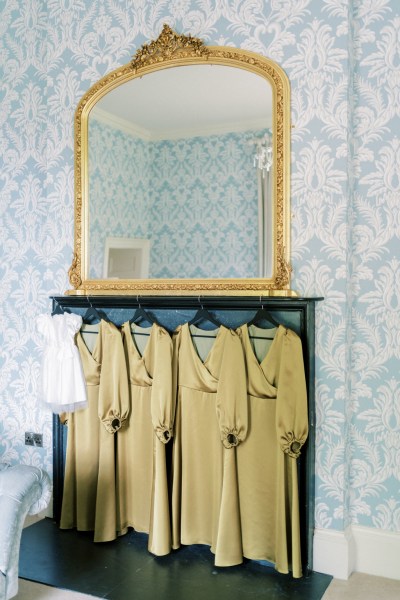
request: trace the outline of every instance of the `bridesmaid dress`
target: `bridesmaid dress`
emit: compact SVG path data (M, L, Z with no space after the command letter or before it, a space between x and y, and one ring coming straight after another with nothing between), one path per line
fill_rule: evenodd
M83 531L94 531L94 542L112 541L117 535L116 481L115 464L115 434L126 421L129 409L129 395L124 350L120 331L113 324L102 320L99 325L85 326L86 331L98 331L91 352L80 331L77 336L77 344L80 354L87 387L88 403L87 409L62 416L62 421L67 422L68 428L65 476L60 528L65 529L76 528Z
M176 371L178 393L173 445L172 510L173 530L173 547L177 548L182 544L207 544L215 555L215 566L229 566L239 564L243 561L241 537L236 457L237 446L245 440L248 428L246 378L244 361L240 338L235 332L222 326L216 332L216 337L210 341L211 348L203 360L194 346L189 325L185 324L178 328L174 336L174 363Z
M167 466L168 442L171 440L175 409L175 397L172 375L172 341L168 332L156 323L146 329L127 322L123 326L124 345L129 374L130 396L130 415L125 427L120 429L117 436L118 529L121 534L125 533L129 527L133 527L136 531L149 533L148 550L156 555L165 555L171 551L171 533Z
M307 394L301 341L295 332L282 326L272 330L267 330L252 326L243 325L238 331L243 347L246 363L249 410L249 428L247 439L238 447L237 458L243 555L250 559L265 560L273 563L279 572L287 574L291 568L294 577L301 577L299 502L297 470L297 460L308 433ZM273 340L261 340L267 333Z

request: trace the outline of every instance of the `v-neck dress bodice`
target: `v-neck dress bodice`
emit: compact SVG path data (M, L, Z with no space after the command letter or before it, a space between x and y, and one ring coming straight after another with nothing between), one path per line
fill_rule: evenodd
M294 577L301 577L299 503L296 459L307 437L308 431L307 396L301 341L295 332L282 326L277 329L267 352L260 362L256 357L247 325L243 325L237 330L242 343L246 364L249 407L249 430L246 440L238 447L237 458L243 555L250 559L271 561L279 572L286 573L291 569ZM252 329L252 334L262 336L262 330Z
M126 532L128 527L132 527L137 531L149 533L148 550L157 555L164 555L171 551L171 538L166 453L166 445L171 438L175 411L175 395L173 387L172 366L172 340L167 331L156 323L150 328L131 327L129 321L123 325L123 335L130 390L130 415L126 427L121 428L117 437L117 459L118 529L122 533ZM139 351L139 340L134 337L147 334L148 338L142 354Z
M188 324L179 327L174 335L174 362L178 393L173 445L172 519L173 525L173 547L178 548L180 544L207 544L215 554L215 563L218 567L239 564L243 560L241 542L238 499L238 486L236 476L236 447L246 439L248 425L246 381L243 353L239 336L233 331L221 326L205 361L201 360L194 346Z

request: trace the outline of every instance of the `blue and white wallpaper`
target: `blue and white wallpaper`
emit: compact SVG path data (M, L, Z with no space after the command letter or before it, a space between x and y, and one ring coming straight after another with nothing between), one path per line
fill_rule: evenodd
M151 266L155 277L231 277L258 276L258 202L257 173L253 163L256 146L249 142L265 133L249 131L241 133L230 133L185 139L160 141L153 144L153 196L151 219L154 233Z
M258 277L258 200L257 173L253 161L256 148L254 140L262 137L265 131L234 132L204 137L199 136L173 140L145 141L90 119L89 128L90 150L89 159L91 211L90 218L90 272L92 277L102 278L105 237L109 236L146 238L151 240L149 276L153 278Z
M90 278L103 278L104 249L106 237L127 237L146 238L150 236L149 220L150 206L149 182L151 178L150 148L146 142L100 122L89 118L89 136L90 142L89 163L90 229L89 239L90 243Z
M0 239L2 258L0 265L0 363L0 460L41 465L51 471L51 415L42 409L36 392L40 357L34 316L50 309L49 294L66 290L73 245L73 113L78 100L94 81L126 61L146 41L157 37L165 21L180 32L190 32L212 44L228 44L262 53L280 62L290 78L292 93L292 240L293 288L306 295L323 295L326 299L318 305L316 363L317 403L316 526L341 530L350 523L400 532L400 314L400 99L400 5L398 0L234 0L154 0L143 2L104 0L16 0L0 3L1 108ZM44 431L45 449L24 447L24 430Z

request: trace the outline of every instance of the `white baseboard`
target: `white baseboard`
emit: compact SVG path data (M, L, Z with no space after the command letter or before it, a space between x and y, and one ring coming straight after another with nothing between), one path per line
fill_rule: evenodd
M328 574L339 579L347 579L353 571L355 565L354 556L355 552L354 541L350 527L343 531L315 529L314 533L313 552L313 570L322 573Z
M364 573L400 580L400 532L392 532L354 525L352 529L356 550L355 570Z
M313 570L331 575L339 579L347 579L353 571L400 580L400 533L389 532L372 528L352 525L343 531L316 529L314 533L313 559Z

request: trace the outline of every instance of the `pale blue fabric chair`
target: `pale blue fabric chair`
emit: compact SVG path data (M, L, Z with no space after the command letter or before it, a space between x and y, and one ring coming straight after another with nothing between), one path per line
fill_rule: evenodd
M50 479L47 473L39 468L23 465L10 466L0 462L0 600L8 600L18 593L18 570L20 543L22 531L26 516L36 514L47 508L51 497L52 489Z

